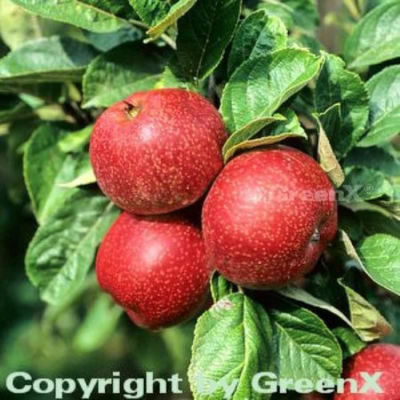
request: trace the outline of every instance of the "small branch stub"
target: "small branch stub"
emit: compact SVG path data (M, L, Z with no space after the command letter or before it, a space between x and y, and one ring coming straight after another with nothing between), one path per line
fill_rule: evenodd
M126 101L124 102L125 106L125 112L128 118L132 120L133 119L138 115L141 109L140 106L135 105L127 102Z

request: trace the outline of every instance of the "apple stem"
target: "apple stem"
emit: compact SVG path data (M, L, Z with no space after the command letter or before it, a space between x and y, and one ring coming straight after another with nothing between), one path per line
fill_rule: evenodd
M125 112L129 119L133 119L137 116L140 111L140 107L130 103L124 101L125 106Z

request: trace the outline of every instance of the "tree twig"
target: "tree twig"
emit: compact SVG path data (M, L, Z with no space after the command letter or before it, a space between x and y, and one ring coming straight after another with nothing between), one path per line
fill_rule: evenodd
M177 48L175 41L169 36L164 33L160 35L160 38L169 46L174 50L178 49ZM150 28L150 26L140 21L132 19L128 20L132 25L145 30L148 31ZM149 38L145 40L148 41L146 42L154 40L151 38Z

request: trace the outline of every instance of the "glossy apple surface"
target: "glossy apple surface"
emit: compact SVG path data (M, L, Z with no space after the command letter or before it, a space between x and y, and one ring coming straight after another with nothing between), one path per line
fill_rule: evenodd
M105 237L97 254L96 270L99 283L103 290L111 294L118 304L122 306L137 325L154 330L179 323L195 314L203 305L207 299L208 293L210 270L200 229L180 213L152 217L131 215L125 212L118 218Z
M205 242L211 264L224 276L236 284L249 288L262 289L282 286L295 280L312 270L327 245L334 237L337 231L337 204L333 187L327 176L316 161L304 153L292 148L280 146L244 153L230 161L216 180L205 201L202 218Z
M118 206L131 213L145 215L163 214L189 206L198 200L206 191L223 166L221 148L226 139L226 132L221 118L214 106L201 96L195 93L179 89L163 89L137 93L107 109L97 120L91 137L90 148L91 162L100 187L105 194Z
M366 373L373 375L378 372L383 373L378 382L384 393L376 393L372 390L367 390L367 393L360 393L356 394L350 393L350 385L345 385L345 393L335 395L334 400L400 400L400 376L399 372L400 364L400 346L385 344L376 344L366 348L351 358L345 367L344 378L349 379L353 379L357 381L359 388L364 387L364 379L361 374Z

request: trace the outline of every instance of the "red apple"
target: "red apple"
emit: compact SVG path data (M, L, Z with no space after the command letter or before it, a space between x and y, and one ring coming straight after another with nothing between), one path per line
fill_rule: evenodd
M312 269L327 245L334 237L337 231L337 203L335 197L335 191L327 176L316 161L302 152L292 148L281 146L275 146L267 149L257 150L241 155L229 162L215 182L205 201L202 218L205 242L211 264L224 276L236 284L249 288L262 289L282 286L301 277Z
M399 372L400 364L400 346L385 344L376 344L366 348L351 358L345 367L344 378L356 380L360 390L364 384L364 379L361 374L366 372L370 375L380 372L383 373L378 382L384 393L377 393L372 390L367 390L367 393L362 393L354 394L350 393L350 385L346 384L344 393L335 395L334 400L400 400L400 376Z
M114 298L128 313L131 318L137 325L154 330L181 322L199 311L207 299L210 270L205 253L205 248L200 229L193 224L182 214L174 214L159 216L135 216L125 212L118 218L105 237L99 249L96 264L96 271L100 286Z
M124 210L135 214L148 215L161 214L180 209L196 202L206 191L211 183L223 166L221 149L226 139L226 132L221 118L214 106L201 96L195 93L179 89L162 89L136 93L127 99L112 106L101 115L94 128L90 144L90 156L94 171L101 189L111 200Z

